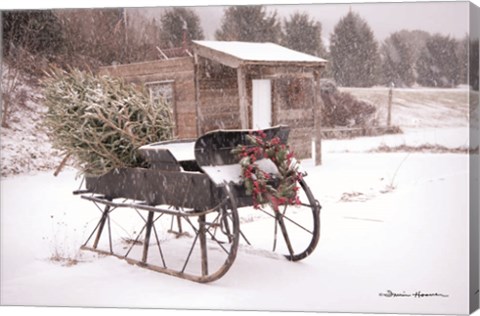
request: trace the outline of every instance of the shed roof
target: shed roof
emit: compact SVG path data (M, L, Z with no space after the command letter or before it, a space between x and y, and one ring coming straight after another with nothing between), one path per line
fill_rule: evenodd
M193 41L195 45L195 49L196 53L203 57L209 58L226 65L235 68L241 65L250 64L277 64L292 63L301 64L307 66L319 66L325 64L327 61L321 58L303 53L272 43L259 43L231 41Z

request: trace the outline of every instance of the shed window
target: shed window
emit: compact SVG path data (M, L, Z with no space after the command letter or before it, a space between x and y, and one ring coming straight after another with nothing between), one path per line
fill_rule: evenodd
M146 82L145 85L149 92L150 100L151 103L154 104L158 102L162 102L166 104L170 110L173 119L174 125L174 135L178 135L177 124L177 116L175 106L175 85L173 80L168 80L168 81Z
M145 84L148 89L149 93L151 102L159 102L157 101L163 102L170 106L173 110L174 104L174 81L161 81L157 82L150 82Z

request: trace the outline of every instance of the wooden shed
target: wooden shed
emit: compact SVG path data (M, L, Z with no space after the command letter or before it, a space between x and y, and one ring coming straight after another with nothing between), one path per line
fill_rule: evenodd
M100 73L123 77L128 81L143 84L149 89L152 98L161 97L171 104L176 124L175 135L179 138L194 138L206 132L217 129L257 129L284 123L291 127L290 142L298 158L312 157L312 142L314 142L316 164L321 162L321 140L320 135L321 101L319 83L321 72L327 62L323 59L302 53L271 43L230 42L210 41L194 41L191 50L187 56L133 64L104 67L100 69Z

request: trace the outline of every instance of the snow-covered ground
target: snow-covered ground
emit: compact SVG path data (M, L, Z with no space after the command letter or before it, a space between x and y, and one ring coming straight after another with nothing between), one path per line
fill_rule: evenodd
M302 262L292 263L260 254L240 252L232 268L223 278L212 284L203 285L140 269L113 257L98 257L77 250L89 234L85 226L97 217L98 212L93 206L70 193L77 187L74 170L68 170L55 179L50 173L14 177L2 181L2 304L25 305L93 306L248 309L366 312L466 313L468 274L468 233L465 229L468 223L468 156L460 154L411 154L405 159L406 154L339 153L326 155L323 167L309 168L308 182L323 205L321 240L315 252ZM388 298L378 295L389 290L397 293L421 291L427 293L438 292L449 296L422 299ZM76 258L80 263L70 266L49 259L57 254L65 258ZM393 191L383 194L391 183L396 187Z
M467 154L450 152L434 153L416 151L415 147L428 144L454 149L469 147L468 118L455 116L453 125L445 118L445 127L429 123L427 128L412 126L404 128L404 134L342 140L325 140L322 144L322 165L315 168L310 160L303 161L303 166L308 172L307 183L323 207L321 215L322 228L320 241L315 251L303 261L292 263L267 254L241 248L232 267L224 277L213 283L199 284L132 266L114 257L99 256L78 249L91 231L87 229L98 220L99 211L88 202L70 193L79 187L81 179L75 179L76 171L68 168L56 178L51 171L28 173L1 179L1 304L9 305L134 307L208 309L273 310L293 311L399 313L468 314L468 240L469 158ZM393 147L403 145L413 149L405 152L373 152L381 145ZM439 294L431 297L388 297L389 291L398 294ZM51 258L68 259L57 262Z

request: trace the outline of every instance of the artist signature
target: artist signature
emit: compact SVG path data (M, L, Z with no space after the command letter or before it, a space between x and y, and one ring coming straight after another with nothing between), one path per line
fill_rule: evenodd
M401 292L394 292L390 290L388 290L384 293L379 293L379 296L390 298L405 297L421 298L434 297L441 297L445 298L450 296L445 294L434 292L425 293L420 291L419 291L408 293L404 291L400 293Z

